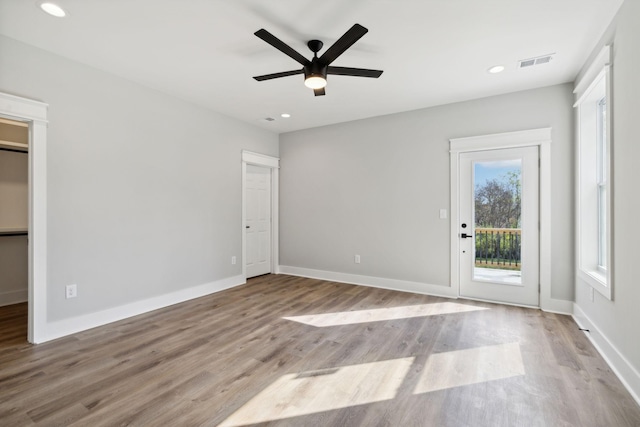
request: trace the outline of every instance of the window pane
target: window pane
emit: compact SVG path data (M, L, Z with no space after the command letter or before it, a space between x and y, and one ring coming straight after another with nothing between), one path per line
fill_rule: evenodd
M607 140L606 117L606 98L602 98L598 101L597 108L597 128L598 132L597 139L597 149L596 153L597 169L598 203L598 264L600 268L606 269L607 265L607 235L606 226L607 222L606 213L607 201L606 188L607 166Z
M597 129L598 133L597 138L597 179L600 184L606 180L607 172L607 141L606 134L607 136L606 121L606 98L603 98L598 101L597 110Z
M601 184L598 188L598 239L598 265L602 268L607 269L607 234L606 229L607 219L606 215L607 199L606 186Z

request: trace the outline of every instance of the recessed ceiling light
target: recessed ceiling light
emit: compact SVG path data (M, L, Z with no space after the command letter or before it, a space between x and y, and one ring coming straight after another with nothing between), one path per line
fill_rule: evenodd
M504 71L505 67L501 65L497 65L495 66L494 66L489 69L488 68L488 72L492 74L496 74L501 72Z
M54 16L55 17L65 17L66 13L61 7L54 3L50 2L43 2L39 3L39 5L42 10L50 15Z
M283 118L289 118L292 116L288 113L282 113L281 116Z

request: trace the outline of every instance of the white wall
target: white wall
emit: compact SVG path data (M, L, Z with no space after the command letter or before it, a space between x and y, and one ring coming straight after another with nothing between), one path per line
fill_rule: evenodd
M546 127L552 127L552 260L552 298L573 301L573 169L572 84L566 84L342 124L284 134L280 136L281 168L281 245L280 262L283 266L313 270L403 281L411 284L413 290L434 292L450 285L449 220L439 220L439 209L450 207L449 168L449 139ZM361 254L361 264L354 264L354 254Z
M241 275L241 263L231 265L231 256L241 257L241 149L278 156L278 136L114 76L7 38L0 36L0 91L49 103L47 180L48 196L48 321L58 321L109 309ZM78 298L67 300L63 297L66 284L78 284Z
M576 283L576 318L591 330L591 336L620 375L633 391L640 404L640 334L638 330L640 323L640 282L637 267L640 253L636 234L640 204L638 163L640 152L638 120L640 116L640 34L640 2L628 0L624 2L612 26L594 52L599 52L604 44L613 44L612 110L613 130L613 191L614 195L613 272L613 300L609 301L596 291L592 302L589 295L589 285L578 279Z

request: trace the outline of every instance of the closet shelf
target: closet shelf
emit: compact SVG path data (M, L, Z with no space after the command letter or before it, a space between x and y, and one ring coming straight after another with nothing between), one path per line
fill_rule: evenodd
M0 227L0 236L13 236L28 235L28 228L24 227L4 228Z
M20 143L1 140L0 141L0 150L7 151L12 151L24 153L28 153L28 145L26 144Z

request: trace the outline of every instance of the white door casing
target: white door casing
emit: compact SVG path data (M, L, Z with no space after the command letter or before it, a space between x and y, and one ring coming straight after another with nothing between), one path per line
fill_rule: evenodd
M247 239L247 217L248 202L247 191L247 175L253 165L269 171L270 200L268 207L270 218L269 248L270 260L263 263L263 269L270 268L265 272L278 273L279 251L279 233L278 229L279 219L279 214L278 210L279 202L279 159L275 157L249 151L243 149L242 154L242 219L241 223L242 229L242 271L245 278L264 273L257 273L252 269L247 269L247 264L249 247Z
M47 116L48 104L0 92L0 116L19 121L29 123L30 136L29 141L29 219L28 227L29 231L28 254L28 334L27 338L30 343L39 343L47 340L47 197Z
M271 273L271 169L253 165L247 165L245 184L246 208L245 228L246 252L246 278Z
M460 280L459 261L460 240L459 235L460 224L459 199L459 171L460 155L465 152L520 147L535 146L539 147L540 164L539 173L539 239L540 251L539 260L540 308L546 311L568 313L571 307L564 301L551 298L551 208L550 204L551 198L551 128L540 128L528 130L450 139L450 210L451 214L450 233L450 272L451 286L454 292L459 295Z
M471 298L529 306L539 306L539 250L538 219L539 206L538 146L460 153L459 208L460 235L469 234L471 238L460 238L458 255L460 259L460 296ZM520 168L521 178L521 245L520 276L513 270L502 269L497 265L492 265L493 269L475 267L475 244L477 236L474 196L476 187L475 171L477 165L505 165L510 164ZM466 228L462 228L462 224L466 224Z

